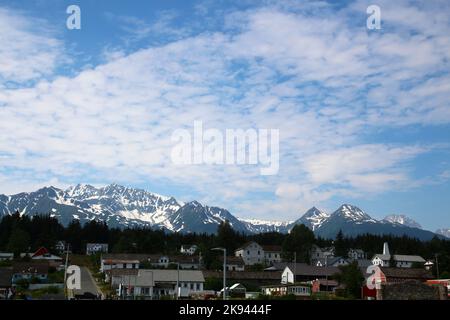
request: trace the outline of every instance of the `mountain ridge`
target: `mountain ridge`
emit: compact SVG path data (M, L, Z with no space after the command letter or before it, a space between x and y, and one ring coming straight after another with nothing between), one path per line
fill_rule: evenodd
M240 232L255 234L255 233L276 232L287 233L297 224L304 224L317 235L326 238L333 238L341 229L346 236L355 236L362 233L405 235L422 239L430 239L437 234L422 229L401 224L398 220L390 219L376 220L359 208L350 204L343 204L337 210L330 214L315 207L308 210L298 219L293 222L267 221L252 219L241 219L236 217L224 208L204 205L197 201L184 202L178 201L173 197L160 195L141 189L125 187L117 184L112 184L98 188L88 184L77 184L64 190L52 186L39 189L33 192L24 192L13 195L0 195L0 216L13 213L17 211L21 214L49 214L65 225L76 219L83 223L93 220L104 221L111 227L123 228L128 227L148 227L175 232L215 233L219 224L226 219L234 229ZM400 222L408 221L407 217L403 216Z

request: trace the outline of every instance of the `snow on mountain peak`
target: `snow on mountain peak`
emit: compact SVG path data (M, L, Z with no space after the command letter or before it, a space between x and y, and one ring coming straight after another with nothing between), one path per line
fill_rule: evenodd
M324 211L320 210L315 207L312 207L312 208L305 212L303 216L301 218L294 222L294 226L296 224L303 224L310 228L313 231L319 228L325 220L326 221L330 216L330 215Z
M409 227L422 229L422 226L414 220L410 218L405 215L398 215L392 214L394 215L388 215L382 220L390 223L399 224Z
M343 204L343 205L331 215L335 216L339 216L343 217L348 220L351 220L355 222L375 222L377 221L369 216L369 215L359 208L355 206L348 204Z
M435 232L438 234L446 237L450 239L450 228L441 228L443 229L439 229Z

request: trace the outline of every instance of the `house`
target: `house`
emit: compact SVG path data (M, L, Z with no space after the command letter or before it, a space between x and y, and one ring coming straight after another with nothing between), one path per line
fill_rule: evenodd
M43 261L47 262L50 267L53 267L58 268L62 263L62 258L59 256L52 254L44 247L40 247L36 252L32 253L21 253L21 255L20 255L22 258L27 256L31 258L31 260L38 261Z
M40 262L32 261L30 262L16 262L13 264L13 268L12 285L16 284L22 280L29 280L36 279L41 282L46 282L48 278L49 263L45 261Z
M201 260L200 256L188 255L179 255L177 256L169 256L168 259L168 265L173 264L177 264L178 262L180 270L181 269L187 269L196 270L200 269L201 264Z
M379 267L377 271L368 279L372 279L372 283L376 288L370 289L367 283L363 288L363 297L375 299L380 294L379 290L382 290L382 285L387 284L393 284L404 283L413 281L414 282L425 283L433 278L429 271L421 268L399 268Z
M248 288L265 286L279 284L281 276L281 271L227 271L226 278L227 283L235 283L237 282L242 284ZM205 279L212 279L223 280L223 271L210 271L204 270L203 272Z
M372 259L372 264L377 265L383 267L389 267L390 265L391 257L395 261L396 267L403 268L412 268L416 264L425 264L426 261L421 257L417 255L391 255L389 249L388 243L384 243L383 250L383 254L376 254Z
M315 266L320 267L332 266L336 267L348 265L351 263L351 260L347 258L341 257L332 257L328 258L328 257L323 260L317 260Z
M326 263L325 267L326 266L336 267L349 265L351 262L351 260L346 258L340 257L334 257L332 258L326 259L325 263ZM322 266L321 264L317 266Z
M13 253L1 252L0 253L0 261L9 261L13 260L14 256L14 254Z
M336 274L340 272L339 268L330 266L326 267L322 267L312 266L302 263L289 263L285 268L282 273L281 278L281 283L287 284L288 283L295 283L302 282L311 281L319 279L330 279Z
M67 245L68 244L64 241L62 240L55 242L55 249L59 254L63 254L65 252Z
M240 257L232 256L228 256L226 259L226 267L227 271L238 271L242 272L245 271L245 264L242 258ZM223 265L223 258L221 255L219 258L221 264Z
M0 300L7 299L11 296L12 292L12 283L13 271L12 267L8 267L6 268L0 268Z
M159 254L104 254L101 258L101 264L100 271L103 272L113 269L135 269L144 268L148 269L153 268L167 268L172 265L176 268L176 264L179 264L179 269L200 269L201 262L200 261L200 257L183 255L175 256L171 256Z
M264 245L262 246L264 253L264 261L266 265L270 265L274 263L281 262L281 256L282 250L281 246L273 245Z
M180 251L180 253L188 255L194 255L198 249L198 246L194 244L195 245L182 245Z
M139 269L140 263L147 260L149 256L140 254L105 254L101 256L100 265L100 271L103 272L114 269Z
M307 284L303 283L297 283L293 284L279 284L267 286L261 286L261 293L265 295L278 296L290 295L294 295L299 298L309 298L311 295L311 286Z
M363 250L359 249L349 249L348 254L348 258L354 260L363 260L367 259L367 255L366 254Z
M241 257L246 265L249 265L262 264L265 262L264 249L257 243L253 241L246 243L235 251L235 256L237 257Z
M318 279L311 281L312 287L312 291L313 293L334 291L339 285L337 281L336 280L328 279Z
M329 247L321 248L317 245L313 245L311 249L310 255L311 265L318 266L323 266L327 265L326 260L334 257L335 255L335 251L334 247Z
M87 243L86 246L86 255L91 255L99 253L108 253L108 244L106 243Z
M202 292L205 280L201 271L195 270L178 270L156 269L141 269L124 274L118 275L113 271L111 271L111 284L113 288L117 288L119 295L125 298L137 298L158 299L165 296L177 296L177 292L180 297L188 297L192 294ZM179 288L177 291L177 283Z

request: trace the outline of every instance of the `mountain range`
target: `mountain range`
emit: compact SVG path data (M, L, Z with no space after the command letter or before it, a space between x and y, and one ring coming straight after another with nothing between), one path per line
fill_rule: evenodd
M103 221L111 227L123 228L128 227L148 227L174 232L181 232L214 233L221 222L227 220L236 231L247 233L279 232L287 233L297 224L304 224L317 235L326 238L334 238L341 229L346 236L354 236L365 233L379 234L405 235L423 240L429 240L438 234L423 230L417 222L403 215L391 215L379 221L371 217L358 207L348 204L344 204L331 214L325 212L314 207L310 209L297 220L292 222L282 222L244 219L237 218L227 210L222 208L203 205L197 201L181 202L172 197L163 196L140 189L130 188L115 184L102 187L78 184L65 190L53 187L45 187L34 192L25 192L9 196L0 194L0 216L11 214L18 212L23 215L48 214L58 219L65 226L75 219L79 220L82 224L92 220ZM450 237L450 229L439 229L439 237Z

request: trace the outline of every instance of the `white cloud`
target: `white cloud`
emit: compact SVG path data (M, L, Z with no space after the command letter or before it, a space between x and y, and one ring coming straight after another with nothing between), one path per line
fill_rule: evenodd
M232 208L239 216L260 215L270 218L274 211L293 218L307 206L320 204L335 196L354 197L362 193L375 193L415 185L407 166L415 157L433 149L416 143L394 146L385 142L371 143L364 141L372 131L385 127L400 128L406 124L449 124L448 91L450 42L445 42L449 20L440 15L436 21L415 25L416 35L401 33L368 34L364 28L355 28L350 20L355 6L324 19L320 14L305 15L302 10L293 13L271 8L240 12L239 19L229 19L227 27L234 32L207 32L127 55L119 50L106 54L107 62L73 77L60 76L51 81L42 80L32 88L0 90L0 129L3 137L0 143L0 165L12 172L30 172L58 179L64 183L85 179L131 183L154 180L189 186L193 197L199 197L211 204ZM209 128L272 128L280 130L281 163L279 176L261 177L257 166L173 166L170 160L171 136L174 129L192 127L194 120L201 120ZM51 71L58 53L53 51L52 40L47 40L48 46L44 51L49 55L37 70L21 68L14 72L0 69L0 75L18 80L31 79ZM389 21L398 25L404 20L401 16L391 16ZM21 58L22 49L9 54ZM12 25L16 33L23 29L19 25ZM439 75L429 75L433 70L441 70ZM37 35L26 34L31 39ZM232 28L238 22L240 28Z
M26 16L4 8L0 8L0 86L6 82L20 83L30 80L34 80L47 75L52 75L56 67L64 57L63 52L61 48L62 42L53 36L51 30L47 29L45 21L32 17Z

